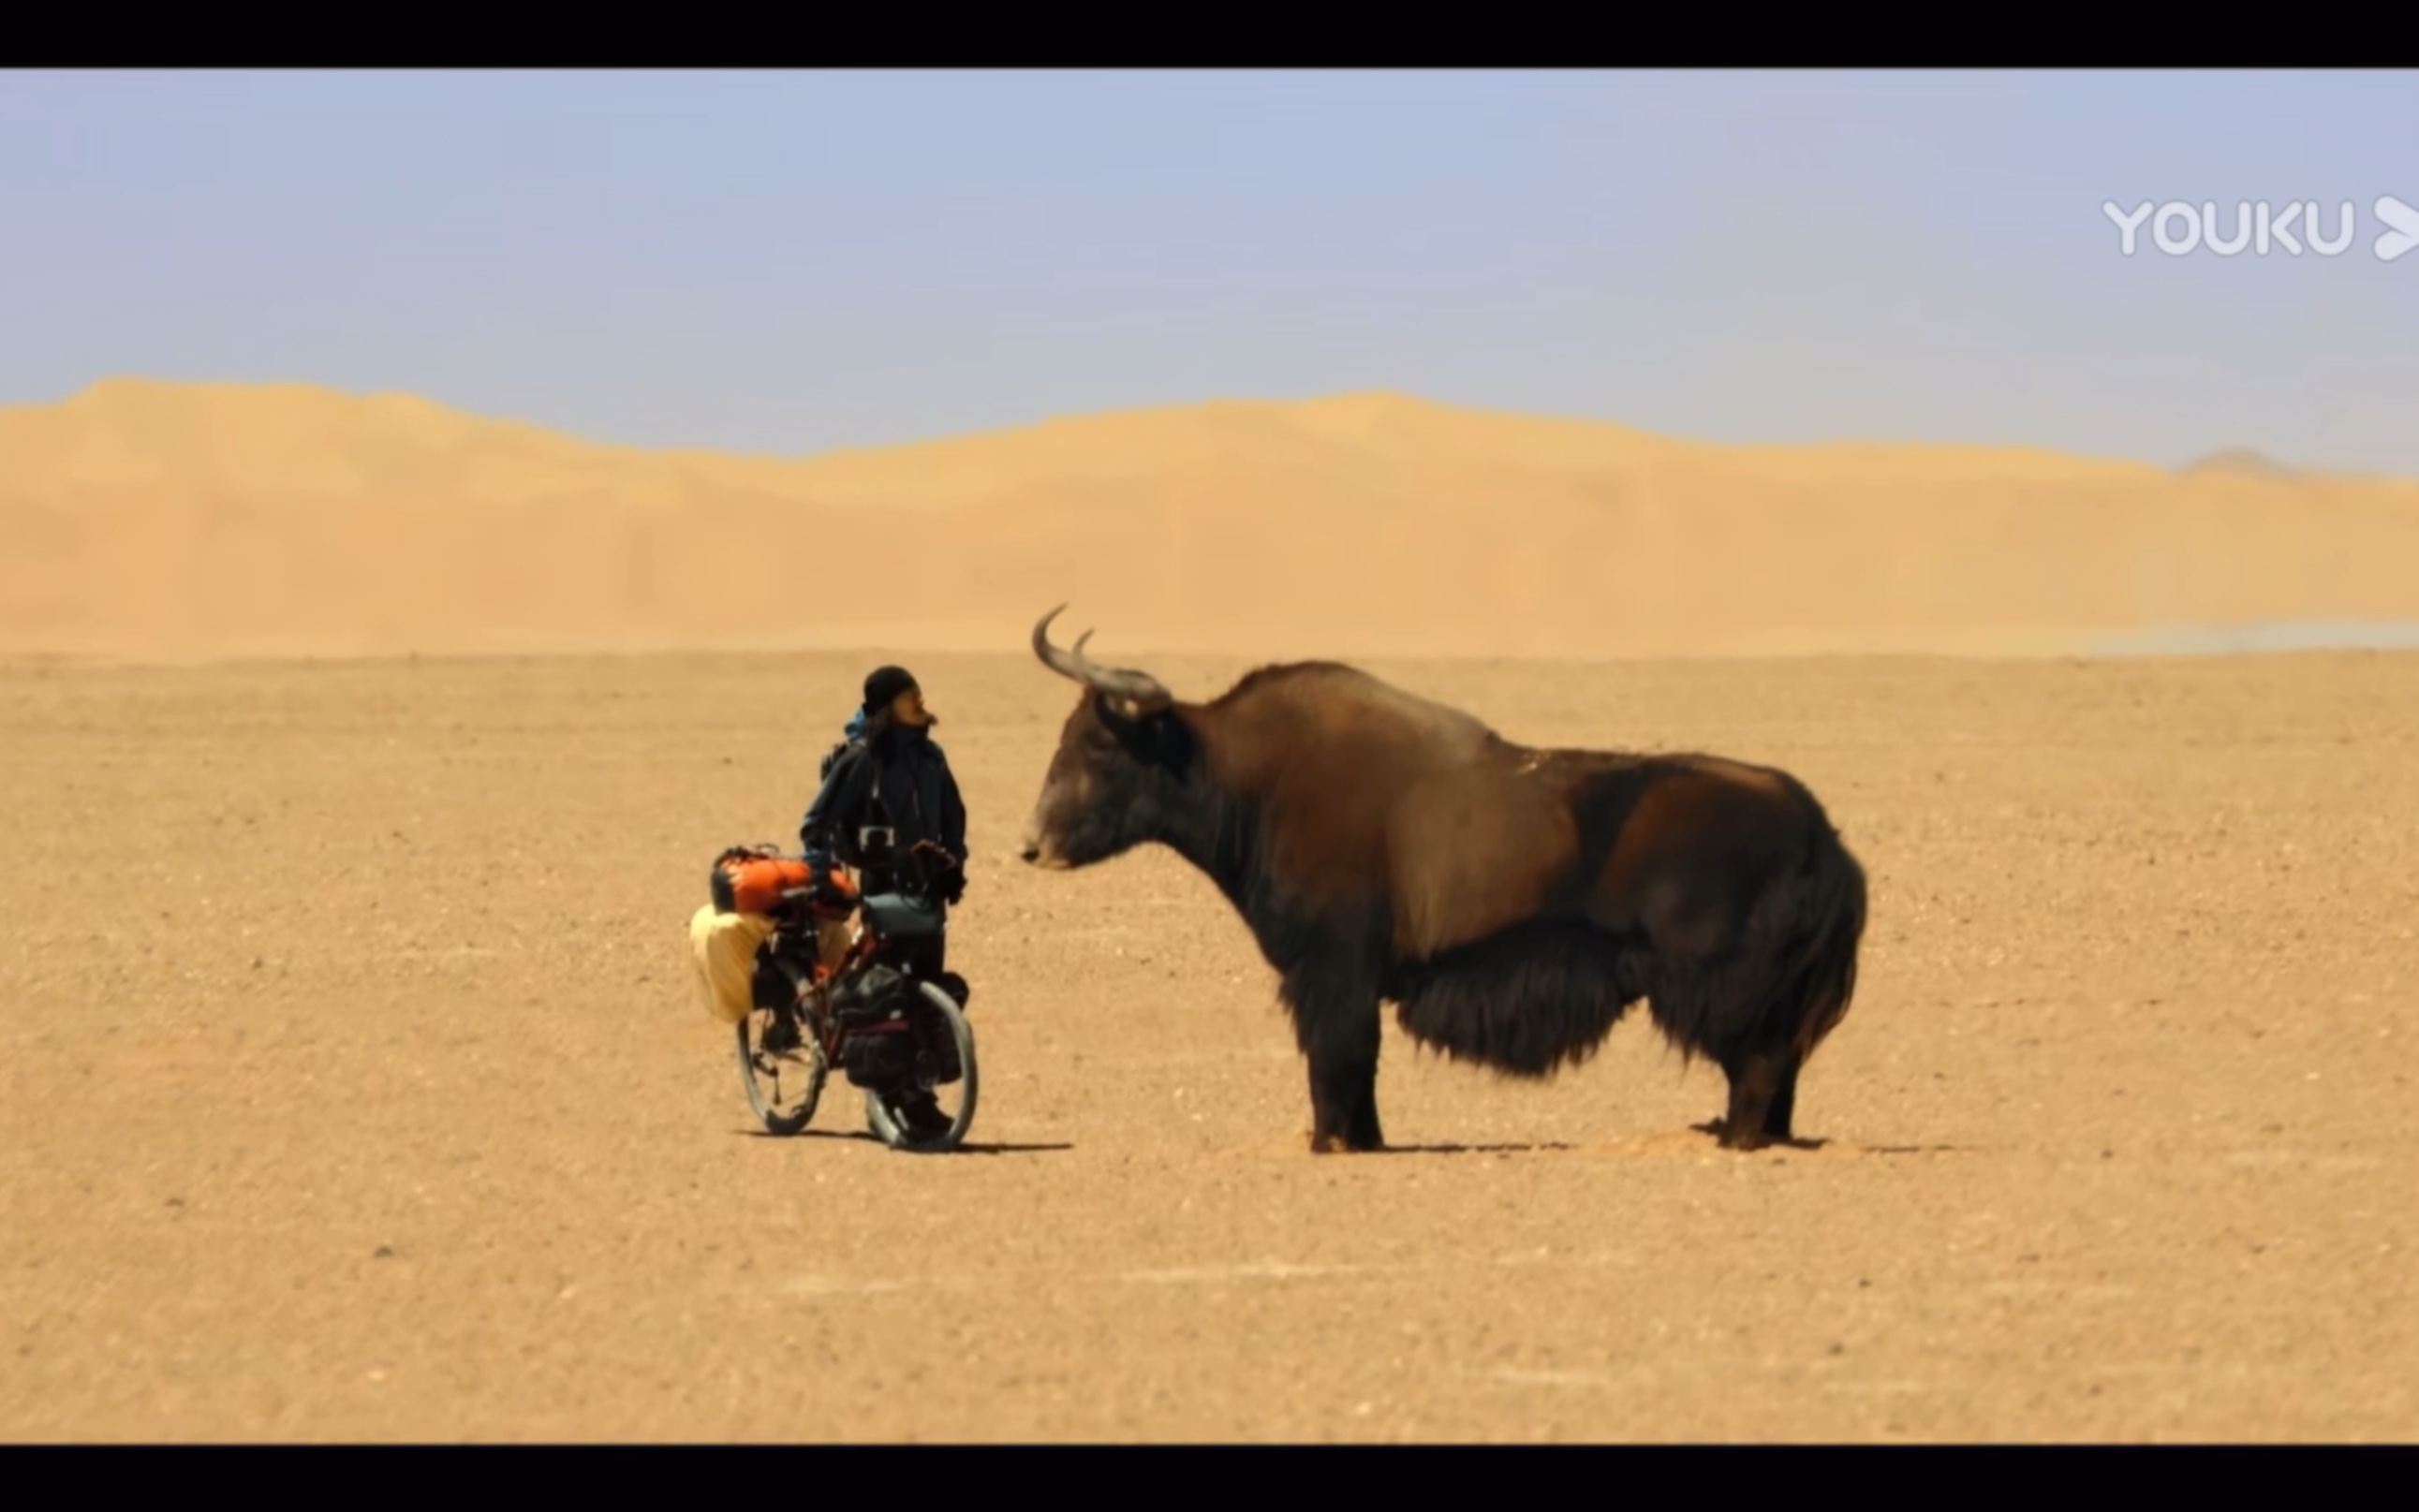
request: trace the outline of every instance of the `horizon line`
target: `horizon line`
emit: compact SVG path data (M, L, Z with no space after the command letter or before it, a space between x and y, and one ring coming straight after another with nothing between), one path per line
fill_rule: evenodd
M1300 398L1225 394L1189 401L1137 404L1054 413L1036 420L935 433L902 440L840 445L799 452L740 450L702 445L647 445L462 405L403 388L361 389L314 378L255 379L180 378L124 371L95 378L56 398L0 404L0 413L64 409L109 389L228 390L262 393L303 391L357 402L408 401L479 421L526 428L601 449L665 459L701 457L787 465L899 452L958 442L1000 438L1060 424L1226 408L1292 410L1376 402L1491 419L1599 430L1719 452L1810 455L1844 450L2048 458L2184 479L2215 474L2270 482L2419 483L2419 476L2340 470L2285 463L2251 447L2222 447L2178 465L2134 455L2071 450L2047 444L1841 435L1814 440L1726 440L1687 433L1660 431L1598 416L1454 403L1404 389L1379 387L1330 390Z
M2305 619L2253 621L2178 621L2143 629L2054 632L1936 648L1715 646L1701 649L1501 652L1407 646L1398 649L1305 649L1287 654L1248 645L1210 648L1149 635L1126 654L1177 662L1239 662L1258 667L1320 660L1364 665L1635 665L1697 664L1909 663L2105 664L2255 660L2300 657L2419 657L2419 619ZM185 653L159 649L0 646L0 669L72 666L132 671L241 666L381 665L402 663L479 664L612 660L818 658L899 654L1029 661L1030 649L1004 634L996 646L911 631L904 637L811 635L621 636L578 634L488 637L490 644L374 649L339 642L324 649L271 649L272 636Z

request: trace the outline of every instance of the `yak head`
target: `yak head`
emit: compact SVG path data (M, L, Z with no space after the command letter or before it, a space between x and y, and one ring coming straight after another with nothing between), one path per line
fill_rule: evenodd
M1196 755L1194 734L1166 688L1146 673L1098 666L1083 655L1088 631L1068 650L1051 645L1046 631L1063 605L1039 620L1032 633L1033 651L1044 665L1083 686L1083 695L1067 720L1026 829L1022 857L1027 863L1052 869L1080 868L1111 859L1147 841L1173 841L1183 825L1183 792Z

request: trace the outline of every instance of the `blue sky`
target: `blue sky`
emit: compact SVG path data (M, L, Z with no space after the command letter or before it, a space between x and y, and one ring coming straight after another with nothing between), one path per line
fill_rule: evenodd
M2419 74L2370 73L231 73L0 72L0 403L54 401L103 375L313 381L356 390L400 389L604 440L789 453L910 440L1129 405L1390 388L1452 403L1590 418L1728 440L1922 439L2033 444L2171 463L2242 445L2290 463L2419 475L2419 252L2388 265L2371 254L2378 195L2419 202ZM2356 204L2358 235L2343 256L2211 256L2121 255L2105 201L2215 200L2229 230L2238 201Z

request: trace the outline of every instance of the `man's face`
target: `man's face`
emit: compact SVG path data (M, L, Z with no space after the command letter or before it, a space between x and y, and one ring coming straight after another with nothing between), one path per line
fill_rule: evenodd
M894 697L890 706L892 717L896 722L903 725L919 726L928 723L928 716L924 707L920 689L909 688Z

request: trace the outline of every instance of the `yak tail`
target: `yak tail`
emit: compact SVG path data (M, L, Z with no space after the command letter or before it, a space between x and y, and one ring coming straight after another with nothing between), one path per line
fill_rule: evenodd
M1844 1017L1855 995L1862 939L1867 921L1867 878L1860 864L1834 834L1829 836L1817 853L1802 897L1806 930L1784 970L1785 993L1780 1000L1794 1006L1798 1016L1792 1042L1796 1061L1802 1064Z
M1867 908L1866 878L1861 866L1825 826L1799 868L1772 881L1751 915L1742 938L1718 956L1662 954L1652 963L1648 1000L1655 1020L1687 1062L1704 1055L1730 1068L1746 1058L1787 1053L1800 1065L1845 1015L1855 991Z

